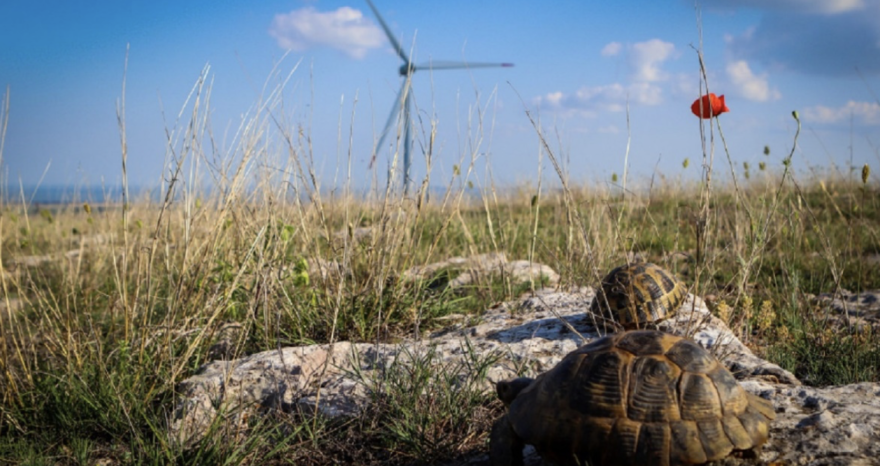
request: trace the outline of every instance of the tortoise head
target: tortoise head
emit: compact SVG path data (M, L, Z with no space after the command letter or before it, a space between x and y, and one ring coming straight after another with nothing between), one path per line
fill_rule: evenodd
M500 381L496 383L496 391L499 398L508 408L520 392L531 384L535 379L522 377L504 381Z

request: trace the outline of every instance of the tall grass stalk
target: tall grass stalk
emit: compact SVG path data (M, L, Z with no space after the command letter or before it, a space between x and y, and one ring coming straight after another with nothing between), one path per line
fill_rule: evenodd
M478 276L467 288L444 288L455 271L441 270L429 277L412 278L420 267L452 257L496 253L549 266L561 274L560 288L596 286L606 271L637 256L672 268L758 351L815 384L880 379L876 370L878 335L846 320L810 295L880 288L880 273L868 260L880 252L880 204L874 177L854 186L851 179L798 174L791 161L799 143L800 126L783 165L762 171L762 177L735 181L713 171L715 135L721 125L701 126L702 173L693 180L667 180L659 172L647 188L628 172L624 194L606 184L572 181L563 150L551 149L545 128L530 108L524 112L534 128L539 177L530 184L498 187L492 177L490 116L498 98L495 92L467 107L461 146L451 174L438 174L440 134L434 117L418 118L416 151L424 157L426 172L405 196L400 188L399 145L387 155L388 177L373 171L359 178L354 131L359 95L340 100L336 156L340 166L330 177L342 186L323 187L309 123L295 122L284 91L303 73L299 63L277 66L226 142L218 140L211 121L213 76L205 65L179 110L165 122L166 161L158 200L128 192L120 199L84 199L82 204L33 208L21 187L21 204L0 199L0 283L4 293L0 315L0 462L241 463L269 461L323 464L355 458L366 464L441 461L483 449L488 423L501 408L483 390L489 356L472 352L466 368L439 364L431 353L410 354L412 364L386 368L364 377L374 396L368 413L358 419L328 420L314 410L271 414L238 426L219 416L204 440L185 449L168 439L167 430L179 383L212 358L233 358L292 345L420 340L454 320L466 325L478 322L486 310L542 287L542 280L518 283L505 274ZM123 160L127 158L124 100L120 99L118 119ZM0 116L0 158L9 110L8 90ZM545 160L554 168L546 180Z

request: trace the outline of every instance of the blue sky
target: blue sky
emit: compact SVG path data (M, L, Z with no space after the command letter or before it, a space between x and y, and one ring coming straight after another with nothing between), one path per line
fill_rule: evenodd
M255 101L271 69L289 48L281 68L288 71L300 63L284 93L289 121L309 127L314 145L314 157L325 186L333 182L338 154L348 151L348 130L353 127L353 170L358 183L367 183L371 147L387 116L400 83L397 70L400 64L365 1L90 1L4 0L0 5L0 85L11 88L10 117L3 157L3 175L10 184L43 182L48 184L119 183L121 162L115 108L121 89L126 44L130 44L126 98L130 182L156 186L162 174L166 119L173 120L205 64L212 65L211 121L217 139L229 141L242 116ZM627 140L626 106L628 101L631 127L630 174L646 178L656 169L668 176L699 176L699 121L688 109L699 93L699 69L695 49L700 43L695 4L688 1L465 1L423 2L374 0L377 7L406 49L414 47L414 61L451 60L514 62L514 68L418 72L412 81L423 124L437 122L436 184L443 184L474 138L473 106L484 108L485 128L479 152L491 160L495 180L506 184L536 179L539 143L524 110L539 116L553 148L568 165L573 180L606 180L623 169ZM880 170L880 0L715 0L701 5L702 43L712 91L725 95L731 111L720 118L734 162L778 166L790 149L795 125L789 113L798 109L805 123L794 165L820 167L870 164ZM425 168L418 153L413 168L418 179ZM343 144L337 144L341 111ZM726 164L716 163L715 171L728 172ZM380 168L388 161L387 151L379 157ZM761 153L766 144L772 149L769 159ZM687 171L681 167L684 158L692 160Z

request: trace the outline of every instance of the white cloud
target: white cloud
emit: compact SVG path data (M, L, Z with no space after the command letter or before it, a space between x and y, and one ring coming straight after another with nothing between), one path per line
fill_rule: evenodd
M850 118L853 117L862 124L873 125L880 124L880 104L873 102L862 102L850 101L846 104L837 108L833 108L819 105L807 108L803 112L805 120L817 123L824 123L828 124L832 123L849 122Z
M768 69L787 70L816 75L856 76L856 67L864 74L880 76L880 0L715 0L710 8L753 8L761 13L759 22L743 34L725 38L733 57L759 63Z
M275 15L269 33L282 48L301 51L313 46L325 46L337 49L356 59L363 58L370 49L381 47L386 40L382 30L371 21L363 16L361 11L348 7L341 7L335 11L319 12L313 7L306 7L301 9Z
M706 5L710 8L723 8L727 9L746 8L780 11L791 11L801 13L812 13L835 14L861 10L865 8L869 0L757 0L716 0Z
M629 49L628 56L633 75L632 78L635 81L646 82L653 82L666 79L666 74L660 69L660 65L673 56L675 49L674 44L657 39L652 39L648 41L633 44Z
M801 6L805 3L807 4L807 8L812 8L814 11L834 14L857 10L861 10L865 8L866 2L862 0L811 0L795 2L789 0L785 3L793 3L796 5L800 4Z
M576 114L583 116L595 116L600 112L621 112L625 110L628 101L630 105L636 104L645 105L657 105L662 102L662 92L659 86L648 83L634 83L628 86L618 83L596 86L585 86L572 93L567 94L560 91L552 92L533 100L536 105L542 105L550 109L557 110L567 115Z
M562 92L558 91L557 92L549 93L542 98L538 97L539 101L543 101L547 102L551 106L555 107L559 107L562 105L562 101L565 96Z
M629 93L630 101L637 104L653 106L662 103L662 92L661 88L655 85L647 83L635 83L629 86Z
M766 74L756 75L753 73L748 63L744 60L739 60L728 63L726 69L728 77L740 94L748 100L759 102L765 102L771 100L777 100L782 96L778 90L770 88Z
M700 90L701 78L692 73L677 73L670 81L669 89L672 95L678 98L686 100L695 98L700 95ZM709 82L716 82L715 75L712 70L707 70L709 77Z
M626 45L616 42L607 43L600 53L605 56L613 56L625 51L630 70L628 83L616 83L594 86L584 86L571 93L559 91L548 93L532 100L534 104L559 112L564 115L576 115L594 117L601 112L624 112L627 104L651 106L663 103L663 89L658 83L669 79L669 75L660 67L675 55L675 45L655 38L647 41Z
M602 56L613 56L618 55L622 48L622 44L618 42L611 42L606 45L600 52Z

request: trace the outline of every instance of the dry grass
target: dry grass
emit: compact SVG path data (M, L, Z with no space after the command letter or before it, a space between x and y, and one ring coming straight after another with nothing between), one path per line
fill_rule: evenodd
M176 384L205 362L211 347L231 323L241 325L232 352L239 355L285 346L345 340L384 341L415 337L440 325L447 314L466 314L475 318L492 303L514 297L527 290L505 279L479 282L464 295L454 295L400 279L404 270L455 256L497 252L549 265L561 274L563 284L596 284L603 272L637 254L672 269L701 296L712 296L715 308L749 343L808 382L818 384L879 380L880 336L845 326L827 333L828 311L810 299L811 293L880 289L876 257L880 250L880 205L876 181L793 176L798 162L790 155L744 177L731 163L725 177L713 172L715 126L708 126L702 176L689 182L659 178L639 185L572 186L549 146L544 152L559 176L553 184L500 189L475 175L482 129L476 124L472 153L464 154L450 180L423 179L416 192L403 197L393 181L357 192L351 157L342 162L339 189L331 192L318 185L307 129L286 120L280 91L290 75L283 75L240 124L230 150L219 150L209 125L210 87L207 68L168 133L167 174L161 201L142 198L123 203L94 199L39 212L4 199L0 224L4 309L0 317L0 462L83 464L105 459L120 463L234 463L274 461L309 464L441 461L482 447L487 425L498 405L476 390L453 390L432 361L422 361L420 378L401 378L365 418L335 422L303 414L255 421L254 434L236 444L210 436L193 451L170 445L162 434ZM430 167L433 134L430 130L424 155ZM124 107L120 106L120 126L124 135ZM414 381L434 381L413 390ZM411 393L432 397L430 404Z

